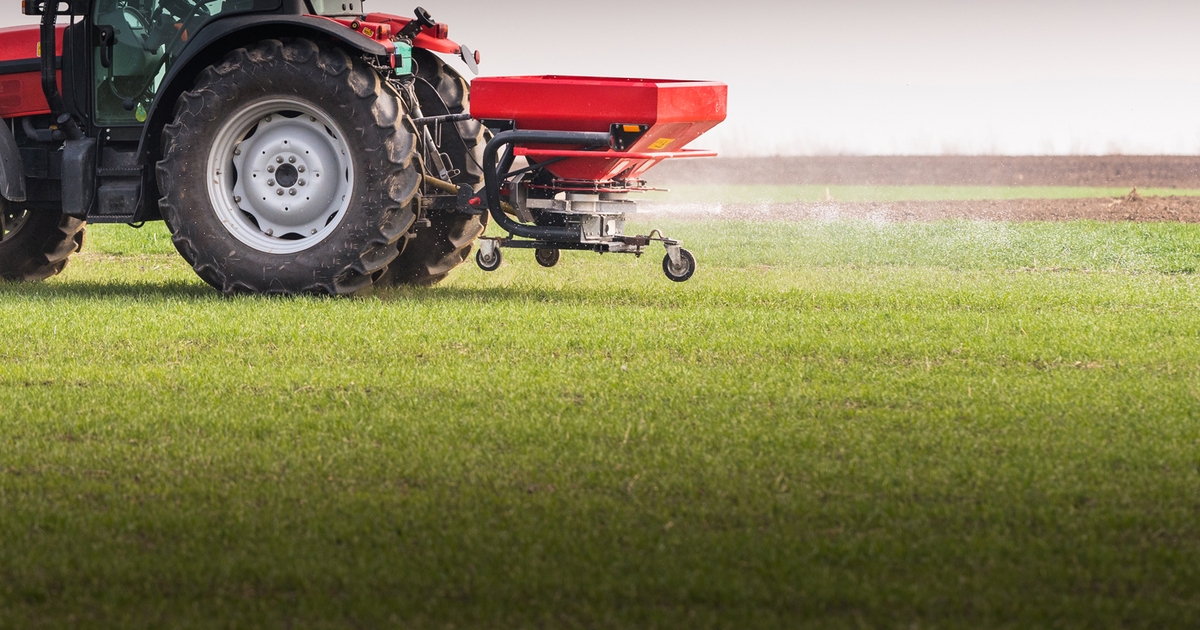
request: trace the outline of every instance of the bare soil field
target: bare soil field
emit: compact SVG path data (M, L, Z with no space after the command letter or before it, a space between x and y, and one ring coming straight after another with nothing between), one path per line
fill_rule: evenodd
M1050 157L954 156L920 157L838 157L755 158L678 161L665 163L654 172L655 185L864 185L887 186L1056 186L1200 189L1200 156L1054 156ZM841 202L796 203L656 205L652 211L682 218L735 219L750 220L861 219L896 221L931 221L949 219L1008 221L1059 221L1078 220L1200 223L1200 198L1180 196L1115 199L1046 199L967 201Z
M834 156L822 157L751 158L667 161L653 172L654 183L664 185L708 184L793 185L881 185L1061 186L1169 188L1200 188L1200 156L1077 156L1013 157L1003 156L867 157Z
M1108 221L1200 223L1200 197L1168 197L1164 198L1145 198L1139 201L1123 199L1000 200L978 201L847 202L736 204L657 204L650 212L682 219L776 220L814 220L859 219L895 222L958 219L1017 222L1087 220Z

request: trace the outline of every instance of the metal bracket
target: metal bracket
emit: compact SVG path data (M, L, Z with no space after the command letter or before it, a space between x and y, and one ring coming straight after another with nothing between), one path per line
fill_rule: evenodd
M519 220L525 223L533 223L534 219L529 209L528 191L524 185L524 181L527 177L528 173L522 173L511 180L511 202L516 210L516 215Z
M474 216L480 216L485 213L485 209L480 206L474 206L471 202L477 198L475 191L470 185L463 184L458 186L457 196L456 201L458 212Z
M480 250L485 259L492 259L501 246L501 239L491 238L484 238L479 240L479 244Z
M55 12L59 15L79 15L84 13L84 0L26 0L23 3L23 11L24 15L37 16L43 15L47 11L47 7L53 5ZM65 9L62 5L66 5Z
M677 242L673 244L664 243L672 265L677 267L682 266L683 260L682 262L681 245Z

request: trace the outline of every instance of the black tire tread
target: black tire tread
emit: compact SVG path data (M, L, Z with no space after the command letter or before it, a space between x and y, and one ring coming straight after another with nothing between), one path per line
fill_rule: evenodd
M389 267L381 282L391 285L429 286L441 282L455 269L470 259L475 242L486 230L487 218L455 213L429 215L430 225L417 228L398 259ZM469 84L462 76L433 54L418 49L414 54L417 61L417 76L435 89L439 98L426 94L420 100L425 116L465 113L469 110ZM477 190L483 185L482 151L488 140L487 130L477 120L456 123L463 143L450 142L444 148L460 172L451 183L471 186Z
M403 124L404 110L398 98L383 84L377 73L339 48L320 45L305 39L265 41L232 51L221 62L199 73L194 89L183 94L176 105L175 121L164 128L161 159L157 171L159 187L164 196L159 203L177 249L202 279L226 295L245 294L289 295L301 294L350 295L366 290L399 254L398 243L416 219L412 206L421 178L414 167L415 141ZM308 67L311 72L336 79L345 89L338 89L354 112L371 112L375 125L366 124L349 131L357 132L364 146L377 148L387 167L369 174L367 194L388 196L377 225L371 226L364 245L353 260L336 262L340 267L331 272L314 273L306 285L286 285L269 278L233 277L219 261L223 252L208 252L199 247L181 223L188 220L188 208L178 192L177 175L184 172L188 144L203 126L203 110L230 96L228 86L249 68L273 64Z
M49 211L34 211L26 220L25 224L6 241L0 244L0 279L13 282L36 282L48 279L61 273L68 265L70 256L82 250L86 233L86 222L57 212ZM0 211L11 202L0 200Z

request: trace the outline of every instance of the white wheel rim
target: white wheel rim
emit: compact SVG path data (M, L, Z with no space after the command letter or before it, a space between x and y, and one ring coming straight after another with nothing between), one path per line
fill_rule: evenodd
M251 104L221 126L207 161L210 203L222 225L239 241L259 251L272 254L294 254L314 247L330 235L343 221L353 195L354 171L344 133L328 116L310 103L293 99L271 99Z

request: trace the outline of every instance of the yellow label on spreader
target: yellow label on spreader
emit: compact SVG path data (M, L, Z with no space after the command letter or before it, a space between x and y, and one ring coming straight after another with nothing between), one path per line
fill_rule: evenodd
M642 130L640 126L636 125L624 125L623 128L624 132L629 133L638 133Z
M659 151L665 149L675 142L675 139L669 138L662 138L650 145L649 149L652 150Z

